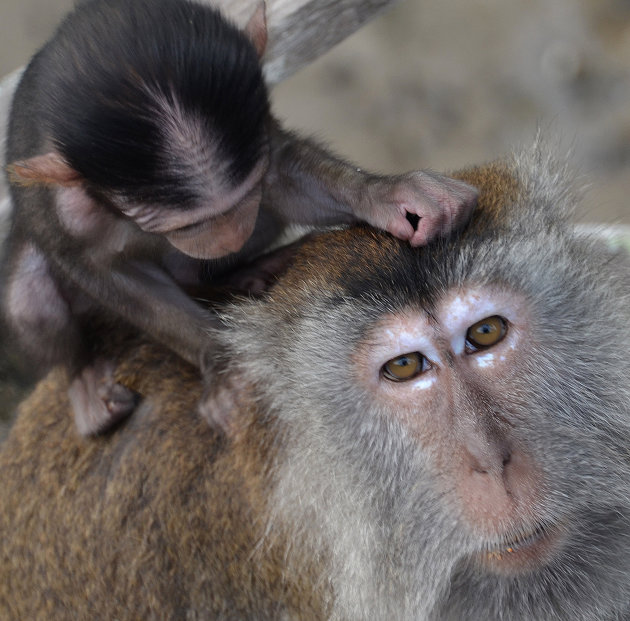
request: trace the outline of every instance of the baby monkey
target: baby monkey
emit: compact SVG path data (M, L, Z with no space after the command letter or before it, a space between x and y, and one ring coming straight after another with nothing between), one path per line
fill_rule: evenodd
M87 319L97 307L121 317L158 339L194 365L203 366L214 348L206 329L214 323L213 314L196 303L184 291L209 278L214 279L267 249L289 223L323 225L363 220L417 246L465 222L476 201L477 191L466 183L425 171L390 177L369 174L282 129L272 115L260 63L267 39L264 5L259 6L243 32L224 19L216 9L188 0L87 0L80 3L26 67L12 104L6 156L14 210L4 267L3 305L7 320L24 351L41 373L63 362L73 375L70 396L78 429L84 435L102 432L133 411L137 395L114 381L112 363L89 354Z

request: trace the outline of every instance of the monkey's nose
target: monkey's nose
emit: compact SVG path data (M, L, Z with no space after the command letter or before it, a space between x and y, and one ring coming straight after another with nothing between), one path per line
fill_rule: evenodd
M538 505L538 491L540 487L540 475L534 463L524 452L513 448L506 442L499 441L494 443L490 441L483 446L462 447L462 464L457 486L464 515L474 529L491 534L501 531L508 524L533 512L532 508Z

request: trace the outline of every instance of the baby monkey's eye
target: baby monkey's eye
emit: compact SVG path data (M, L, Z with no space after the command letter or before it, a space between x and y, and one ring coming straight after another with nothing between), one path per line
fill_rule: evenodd
M500 342L504 337L507 331L507 321L500 316L496 315L481 320L468 328L466 335L466 349L467 353L473 353L479 350L488 348Z
M410 380L432 367L429 362L420 352L412 352L394 358L385 363L381 369L381 373L383 377L391 381L400 382Z

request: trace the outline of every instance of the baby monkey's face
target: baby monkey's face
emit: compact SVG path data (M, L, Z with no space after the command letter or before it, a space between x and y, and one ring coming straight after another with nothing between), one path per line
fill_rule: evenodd
M268 168L268 156L263 156L256 164L245 180L233 187L228 187L227 182L222 183L215 177L215 183L209 182L207 190L201 193L205 198L199 199L196 204L186 207L171 207L160 205L127 202L123 205L117 205L121 212L133 220L144 231L162 235L178 250L191 257L199 259L217 259L239 251L251 236L254 229L263 192L263 180Z

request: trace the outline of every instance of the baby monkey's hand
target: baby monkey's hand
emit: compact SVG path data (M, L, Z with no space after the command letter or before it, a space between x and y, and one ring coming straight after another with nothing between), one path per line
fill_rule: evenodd
M414 171L401 175L388 177L376 176L369 178L366 184L367 200L363 201L356 215L376 227L386 230L398 238L409 241L412 246L419 246L425 244L436 236L445 234L465 224L468 220L477 201L478 190L466 183L431 171Z

